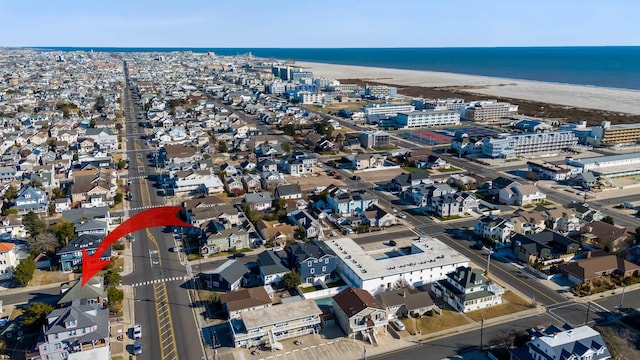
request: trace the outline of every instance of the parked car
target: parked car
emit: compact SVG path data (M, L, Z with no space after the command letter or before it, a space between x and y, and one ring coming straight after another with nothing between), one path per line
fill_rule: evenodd
M139 339L142 337L141 326L140 324L136 324L133 329L133 338L135 339Z
M399 212L399 214L398 212L396 216L399 218L404 219L406 219L407 218L405 214L401 212Z
M352 180L357 181L357 180L361 180L361 177L357 175L353 175L352 178Z
M394 328L399 331L403 331L407 329L405 328L404 324L401 321L396 319L397 320L393 320L391 323Z
M142 346L140 341L138 340L137 339L134 343L133 348L133 353L134 355L138 355L142 354Z
M396 246L397 244L395 240L391 240L388 242L389 246Z

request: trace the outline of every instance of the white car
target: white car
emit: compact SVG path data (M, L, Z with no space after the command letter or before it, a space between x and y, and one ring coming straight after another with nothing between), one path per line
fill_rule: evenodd
M397 215L397 217L402 219L406 219L408 217L405 214L400 212L401 213L397 213L396 217Z
M133 338L135 339L139 339L142 337L141 326L140 324L136 324L133 329Z
M397 320L393 320L391 323L394 328L399 331L403 331L407 329L405 328L404 324L401 321L396 319Z

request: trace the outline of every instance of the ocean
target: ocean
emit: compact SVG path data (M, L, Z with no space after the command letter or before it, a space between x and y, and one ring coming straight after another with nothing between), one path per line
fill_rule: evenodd
M250 48L87 48L55 47L46 49L66 51L85 50L116 52L161 52L182 51L205 52L212 51L220 55L233 55L251 52L255 57L315 62L404 69L438 71L465 74L594 86L640 90L640 46L612 46L610 47L513 47L491 48Z

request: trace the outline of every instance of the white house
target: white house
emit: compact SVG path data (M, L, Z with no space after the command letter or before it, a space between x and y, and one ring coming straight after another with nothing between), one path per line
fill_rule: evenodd
M504 294L504 289L487 279L484 275L482 270L466 267L459 267L454 271L447 274L446 279L432 283L432 290L438 297L442 297L449 305L461 312L466 312L481 309L502 303L502 294Z
M8 280L12 278L14 269L18 265L19 261L17 260L14 245L13 243L4 242L0 242L0 280Z
M483 216L477 219L474 225L474 230L473 228L474 235L484 238L490 238L498 244L509 244L511 236L514 231L514 225L506 219L490 215L488 216Z
M529 184L514 184L499 190L499 202L508 205L525 206L531 204L542 202L546 199L546 194L542 193L535 185Z

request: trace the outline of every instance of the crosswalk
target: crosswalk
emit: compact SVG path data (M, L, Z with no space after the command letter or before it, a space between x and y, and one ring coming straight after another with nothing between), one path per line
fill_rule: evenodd
M147 205L149 206L135 207L129 208L129 211L145 210L153 208L161 207L165 205Z
M151 280L137 283L130 285L133 287L147 286L164 282L177 281L184 281L184 278L180 276L176 277L170 277L168 278Z
M127 177L128 180L134 180L138 179L143 178L143 179L148 177L148 175L144 175L146 176L137 176Z

